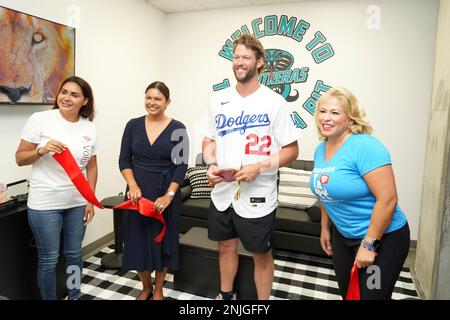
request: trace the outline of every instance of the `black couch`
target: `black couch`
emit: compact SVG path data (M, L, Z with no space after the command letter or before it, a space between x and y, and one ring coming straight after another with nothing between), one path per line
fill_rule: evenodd
M293 251L321 256L326 256L320 245L320 210L319 203L317 202L306 211L283 207L278 207L276 217L276 222L274 240L274 248L284 250ZM182 199L180 227L180 232L185 233L193 227L200 227L207 228L208 209L210 204L210 199L191 199L190 196L192 189L187 179L181 189ZM313 167L313 161L295 160L286 167L311 171ZM196 157L196 165L204 165L201 154Z

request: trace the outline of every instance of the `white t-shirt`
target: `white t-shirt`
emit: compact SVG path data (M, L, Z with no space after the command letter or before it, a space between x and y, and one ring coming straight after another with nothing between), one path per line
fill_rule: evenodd
M67 145L83 173L86 174L85 168L92 156L96 155L96 144L97 140L95 124L81 116L77 122L69 122L62 117L58 109L54 109L49 111L37 112L32 115L27 122L23 130L21 138L26 141L37 144L37 147L44 147L49 140L57 140ZM73 184L67 174L57 161L52 157L53 153L48 153L39 158L33 163L30 183L30 187L28 199L28 205L31 209L38 210L65 209L85 205L87 202L82 196Z
M226 168L240 169L241 165L256 163L265 160L285 146L297 140L301 134L290 117L290 111L285 100L279 95L264 85L260 85L257 91L246 97L241 97L234 86L217 92L212 98L208 114L207 124L205 127L204 136L216 142L216 159L219 169ZM242 181L239 200L234 199L238 182L223 182L216 185L211 194L212 201L219 211L224 211L232 204L236 214L246 218L255 218L262 217L272 212L277 207L277 169L264 171L251 183Z

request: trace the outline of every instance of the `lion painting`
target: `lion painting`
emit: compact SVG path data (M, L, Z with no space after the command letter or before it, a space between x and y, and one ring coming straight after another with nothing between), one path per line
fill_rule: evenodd
M56 96L60 83L66 78L74 74L74 29L68 27L2 7L0 7L0 103L29 103L52 104Z

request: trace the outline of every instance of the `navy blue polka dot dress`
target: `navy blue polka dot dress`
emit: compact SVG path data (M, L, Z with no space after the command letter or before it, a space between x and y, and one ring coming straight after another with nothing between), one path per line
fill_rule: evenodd
M152 201L165 194L171 182L176 182L182 186L187 168L188 150L189 145L185 126L180 122L173 119L161 133L152 146L148 138L145 127L145 116L128 121L122 139L119 161L119 167L121 171L128 168L133 170L134 177L144 197ZM166 225L166 235L160 244L154 240L162 230L162 225L158 220L144 216L133 210L127 210L123 217L124 225L124 249L122 270L151 271L162 271L165 266L173 270L179 270L179 229L180 207L180 190L178 190L170 206L166 208L163 214Z

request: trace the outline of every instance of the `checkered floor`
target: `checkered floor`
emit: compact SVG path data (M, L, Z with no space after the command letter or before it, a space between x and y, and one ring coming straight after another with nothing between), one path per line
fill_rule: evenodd
M340 300L336 279L332 265L331 260L291 252L277 251L275 255L275 267L274 282L271 297L274 300ZM81 300L134 300L142 288L140 280L135 272L124 273L117 270L109 270L101 266L101 258L106 254L113 251L112 246L103 249L95 255L87 259L84 264L83 277L81 289L82 294ZM413 299L418 297L409 269L404 268L394 290L393 299ZM166 299L185 300L209 300L207 298L173 290L173 275L168 273L164 287L164 294Z

